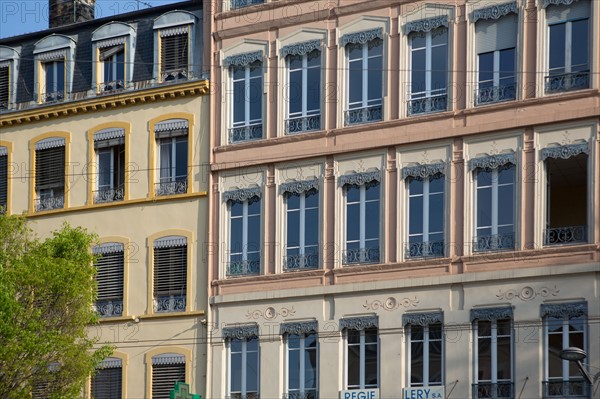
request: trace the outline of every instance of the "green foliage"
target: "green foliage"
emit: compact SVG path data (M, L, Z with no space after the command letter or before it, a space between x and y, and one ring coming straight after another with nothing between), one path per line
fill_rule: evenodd
M0 399L29 398L34 388L37 395L52 398L71 398L80 397L87 378L101 360L110 355L112 348L107 346L95 347L95 340L88 338L86 327L99 321L92 306L96 297L96 292L94 259L89 250L95 236L80 228L74 228L65 223L52 237L43 241L35 238L23 217L0 215Z

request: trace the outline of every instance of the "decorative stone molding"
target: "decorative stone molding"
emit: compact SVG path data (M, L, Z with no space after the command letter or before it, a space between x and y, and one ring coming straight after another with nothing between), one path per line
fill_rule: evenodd
M422 178L426 178L435 175L439 173L444 174L445 170L445 163L441 163L429 164L419 164L402 168L402 179L405 179L409 177Z
M546 8L550 5L555 5L560 6L558 5L563 5L567 6L570 5L576 1L579 1L577 0L543 0L542 7L542 8Z
M279 193L283 194L287 192L290 193L295 193L300 194L308 191L312 189L318 189L319 185L319 179L311 179L313 180L297 181L292 181L283 183L279 185Z
M293 322L282 323L280 326L280 335L289 334L302 335L318 331L318 323L315 319L311 321L307 321Z
M423 19L406 23L404 27L405 34L408 35L413 32L429 32L433 30L442 26L449 27L448 16L444 15L436 17Z
M383 28L376 28L376 29L346 34L341 37L341 46L344 47L348 44L363 44L367 43L372 40L377 39L375 38L383 39Z
M284 46L281 48L281 52L283 59L288 55L304 55L309 53L316 49L320 49L322 44L321 40L311 40L307 41Z
M480 19L487 20L491 19L496 20L500 19L502 17L511 13L518 14L518 9L516 1L513 2L498 4L474 10L472 18L474 23Z
M511 300L516 297L524 301L534 300L533 299L539 296L543 298L550 296L556 296L560 291L555 285L554 288L542 287L537 290L529 286L525 286L519 290L510 289L504 292L503 293L501 289L496 295L499 300Z
M589 146L587 142L583 143L571 144L552 147L548 147L541 150L541 160L543 161L548 158L563 159L567 159L582 153L589 154Z
M498 154L482 157L474 158L469 161L469 171L472 171L478 168L486 169L484 168L494 169L507 164L511 164L516 165L516 158L515 153L508 153L504 154Z
M232 66L247 66L254 62L258 60L262 60L263 56L263 50L239 54L227 57L223 61L223 68L228 68Z
M261 198L262 193L260 187L254 187L250 188L246 188L227 191L223 192L222 197L225 202L229 201L238 202L243 202L252 198L255 197Z
M443 324L443 312L429 312L427 313L410 313L402 315L402 322L404 327L409 324L414 325L426 326L432 324L436 324L438 323Z
M259 338L259 328L257 324L251 324L249 325L241 325L229 327L224 327L222 331L222 339L240 339Z
M396 310L401 307L407 308L411 307L415 307L419 302L416 296L413 298L405 298L398 300L393 297L389 297L383 301L379 300L375 300L369 303L368 299L363 306L366 310L375 310L382 309L388 311Z
M262 317L267 320L271 320L275 319L279 316L284 317L293 316L296 312L294 308L289 308L283 307L279 309L279 311L272 307L267 307L264 311L259 309L252 310L247 311L246 318L251 319L258 319Z
M352 185L356 185L360 186L373 181L381 182L381 172L378 170L374 171L362 172L346 174L339 177L339 186Z
M566 317L571 318L582 316L587 316L588 312L587 307L587 302L576 302L578 303L555 304L541 304L541 317L543 318L547 316L558 318L562 318Z
M471 321L472 322L476 320L491 321L495 321L501 319L513 319L513 309L510 307L503 307L501 308L491 308L471 309L470 313Z
M356 317L344 318L340 319L340 330L347 329L356 330L360 331L369 328L373 327L378 328L378 316L364 316L362 317Z

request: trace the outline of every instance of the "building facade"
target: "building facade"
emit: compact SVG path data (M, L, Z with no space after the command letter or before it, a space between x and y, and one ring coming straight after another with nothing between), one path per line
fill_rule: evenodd
M598 386L587 382L574 365L560 358L560 350L574 346L586 351L585 367L592 375L600 371L599 282L600 199L599 124L600 10L597 2L556 0L490 2L302 1L223 1L213 2L210 17L212 36L211 83L218 88L211 99L211 166L209 250L209 331L207 397L253 398L426 397L487 398L598 397Z
M8 214L25 214L36 233L45 238L65 221L98 234L99 240L90 250L100 256L97 266L99 325L90 328L90 335L116 346L112 356L104 360L88 385L85 395L92 398L168 398L175 381L188 382L192 392L204 392L206 368L206 321L207 291L205 246L208 230L209 82L203 73L205 31L202 3L191 1L115 16L55 27L49 30L0 40L0 203ZM32 397L43 398L48 394L37 386Z

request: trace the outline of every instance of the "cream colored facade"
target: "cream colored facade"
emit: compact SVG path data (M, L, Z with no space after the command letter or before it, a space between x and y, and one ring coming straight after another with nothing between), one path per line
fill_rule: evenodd
M212 173L210 242L216 243L209 255L209 330L207 398L341 397L341 392L353 388L348 370L349 332L377 328L376 365L361 364L361 370L375 367L376 384L361 384L361 389L376 388L380 398L402 398L404 388L421 386L410 378L419 361L411 358L411 328L441 321L444 330L441 346L441 383L448 398L492 397L491 389L503 378L489 382L480 373L478 351L477 321L486 317L496 322L495 312L507 312L511 326L507 384L510 398L598 397L598 382L585 392L557 392L553 364L569 365L551 360L549 322L562 305L566 319L584 317L586 367L592 375L600 373L600 295L600 212L600 79L600 9L597 2L589 2L589 84L581 89L552 92L548 51L552 7L569 7L566 1L468 2L444 3L372 1L251 2L225 0L214 3L212 13L213 48L211 81L225 89L214 92L211 104ZM507 15L515 17L515 92L513 100L478 104L477 21L496 22ZM427 33L438 26L447 28L447 105L436 112L413 113L411 102L411 33ZM504 158L514 168L513 201L495 206L514 209L510 248L480 248L476 201L482 201L477 180L479 169L496 170ZM415 256L411 252L409 179L420 176L417 168L424 168L424 177L443 174L443 249L439 256ZM362 44L380 39L382 70L379 115L358 124L347 123L349 87L348 44ZM316 49L320 52L319 125L311 131L289 133L290 54L302 57ZM286 197L291 190L295 193L318 192L318 265L286 269L288 220ZM348 262L348 184L358 186L371 182L378 185L377 260ZM301 336L317 334L315 386L292 390L289 339L295 331ZM583 160L574 176L580 176L584 197L573 190L551 194L551 161L561 158L555 151L577 148ZM576 214L575 208L585 208L582 227L586 237L577 242L552 242L550 218ZM261 103L260 115L242 123L236 113L235 81L262 77L261 87L246 104ZM258 362L250 361L249 343L258 340ZM571 196L579 200L571 207L555 198ZM244 69L260 68L258 75L233 75ZM259 228L251 227L252 212L258 212ZM233 213L233 205L243 206L243 213ZM240 218L246 223L241 228L233 223Z

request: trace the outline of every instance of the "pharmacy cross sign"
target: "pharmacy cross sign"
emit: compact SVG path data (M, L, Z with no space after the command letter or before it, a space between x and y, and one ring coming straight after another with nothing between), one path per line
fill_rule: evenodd
M189 393L189 384L184 383L180 382L176 382L173 390L170 391L170 399L202 399L201 395L193 394Z

